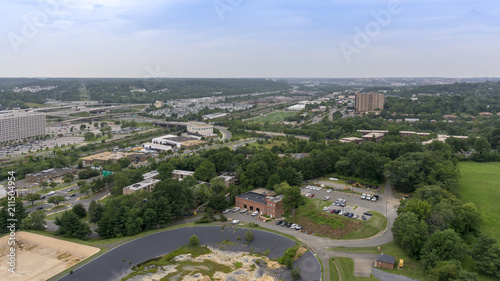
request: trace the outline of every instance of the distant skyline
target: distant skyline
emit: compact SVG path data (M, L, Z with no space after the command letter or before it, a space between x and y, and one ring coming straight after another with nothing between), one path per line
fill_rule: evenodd
M24 0L20 1L1 1L0 6L0 77L135 77L142 78L211 77L215 78L290 77L344 78L393 77L500 77L500 5L499 1L399 0L307 0L143 0Z

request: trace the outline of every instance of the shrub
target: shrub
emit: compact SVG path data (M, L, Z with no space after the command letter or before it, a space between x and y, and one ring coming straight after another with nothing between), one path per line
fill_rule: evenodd
M194 247L199 246L200 242L199 243L199 238L195 235L193 235L189 240L189 246Z
M299 267L297 265L295 268L294 266L292 270L291 271L291 276L293 280L297 280L301 278L301 271Z
M253 227L258 227L260 226L256 223L251 222L251 223L248 224L248 226Z
M222 213L220 216L220 221L222 222L226 222L227 220L226 215L225 217Z
M254 237L253 232L249 231L247 231L245 237L246 242L247 240L247 244L248 244L252 241Z

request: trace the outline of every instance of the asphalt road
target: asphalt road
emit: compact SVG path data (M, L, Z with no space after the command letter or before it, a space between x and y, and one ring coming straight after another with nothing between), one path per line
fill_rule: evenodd
M220 226L200 226L175 229L142 237L124 244L108 252L77 269L71 274L67 275L57 280L100 281L119 280L132 272L131 267L136 264L165 254L187 244L191 235L198 235L201 245L214 245L226 239L233 241L237 244L230 250L239 250L246 251L252 248L257 252L264 252L269 249L269 258L282 256L285 250L295 245L294 241L279 235L269 232L251 229L254 235L254 239L246 246L240 244L241 242L237 240L237 236L243 237L249 229L226 227L222 230ZM302 276L302 280L320 280L321 270L319 263L311 253L304 255L294 263L301 268Z

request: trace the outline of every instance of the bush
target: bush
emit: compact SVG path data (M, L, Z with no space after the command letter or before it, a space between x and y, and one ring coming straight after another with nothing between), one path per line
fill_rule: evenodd
M220 216L220 221L222 222L226 222L227 220L226 215L225 217L222 213Z
M194 247L198 246L200 245L199 238L195 235L193 235L189 240L189 246Z
M251 223L248 224L248 226L253 227L258 227L260 226L256 223L251 222Z
M247 240L247 244L248 244L253 240L254 236L253 237L253 232L249 231L247 231L245 237L246 242Z
M298 266L294 267L291 271L291 276L293 280L297 280L301 278L301 271L299 267Z

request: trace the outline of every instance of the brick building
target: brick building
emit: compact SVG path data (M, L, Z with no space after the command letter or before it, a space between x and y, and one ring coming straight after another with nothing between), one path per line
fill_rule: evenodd
M282 201L283 197L282 195L278 196L272 196L264 194L251 191L242 194L235 197L235 206L239 207L243 209L246 208L250 212L258 211L260 215L268 215L272 218L277 218L282 216L284 212L283 203Z
M376 262L376 267L389 269L393 269L394 268L395 258L392 256L385 254L381 253L383 254L378 255Z

